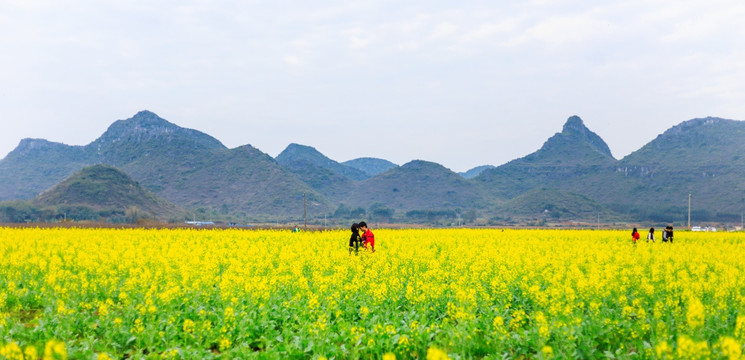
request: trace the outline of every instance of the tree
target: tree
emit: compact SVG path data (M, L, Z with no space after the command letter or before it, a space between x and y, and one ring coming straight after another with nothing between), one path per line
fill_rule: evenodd
M127 222L132 224L136 224L137 223L141 220L146 218L147 214L135 206L130 206L125 212L125 217Z
M385 206L385 205L378 203L374 203L370 208L370 213L378 222L383 221L390 222L394 214L394 210Z
M342 203L342 205L341 203L333 214L334 219L335 218L342 219L348 218L350 213L350 209L346 207L346 205Z

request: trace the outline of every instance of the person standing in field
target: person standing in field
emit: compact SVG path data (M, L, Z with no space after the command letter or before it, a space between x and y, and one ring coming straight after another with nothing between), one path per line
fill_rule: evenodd
M633 228L632 233L632 243L635 244L637 243L637 240L639 240L640 236L637 230L637 228Z
M365 249L367 249L367 245L370 244L370 248L371 252L375 253L375 247L374 249L375 243L374 235L372 232L367 226L366 222L363 221L358 224L359 228L363 233L362 237L361 235L361 240Z
M349 255L351 256L353 249L355 253L356 256L358 253L359 244L361 240L359 233L359 224L355 223L353 223L351 227L351 231L352 233L349 242Z
M650 241L654 243L655 241L654 234L655 230L652 226L652 228L650 228L647 238L647 242L649 243Z
M667 232L667 238L670 243L674 242L673 241L673 228L672 226L668 226L666 230Z
M668 242L668 235L669 235L668 231L668 227L665 227L663 230L662 237L662 241L664 242Z

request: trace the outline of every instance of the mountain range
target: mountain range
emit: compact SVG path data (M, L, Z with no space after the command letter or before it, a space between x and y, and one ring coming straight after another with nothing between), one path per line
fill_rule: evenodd
M569 117L560 132L552 136L537 151L499 166L486 165L458 174L436 163L415 160L400 166L383 159L361 158L339 163L310 146L291 143L276 159L249 145L229 149L216 139L202 132L177 126L148 111L142 111L129 119L116 121L97 139L85 146L71 146L42 139L25 139L0 162L0 201L31 200L87 166L105 164L120 170L148 191L194 216L234 218L256 221L301 218L305 207L311 218L327 216L373 217L387 221L406 221L427 214L428 221L450 221L454 217L467 217L477 222L498 224L523 219L587 220L602 216L607 219L666 222L681 221L687 208L688 194L693 193L695 218L701 221L738 221L745 204L745 122L711 117L686 121L668 130L640 149L621 159L615 159L606 143L576 116Z

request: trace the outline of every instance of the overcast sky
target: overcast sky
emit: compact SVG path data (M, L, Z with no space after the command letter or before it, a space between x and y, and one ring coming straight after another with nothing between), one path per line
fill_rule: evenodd
M499 165L537 150L572 115L579 115L588 127L605 140L616 158L622 158L678 123L695 117L714 116L745 120L745 4L742 0L610 1L189 1L78 1L0 0L0 159L13 149L23 137L33 137L82 146L96 139L114 121L147 109L178 125L207 132L231 148L249 143L274 157L292 142L310 145L339 162L362 156L381 157L400 164L416 159L434 161L460 172L481 164Z

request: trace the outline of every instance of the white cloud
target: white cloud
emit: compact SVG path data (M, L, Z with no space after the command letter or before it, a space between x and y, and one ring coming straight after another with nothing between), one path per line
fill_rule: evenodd
M520 19L508 19L497 23L484 23L480 24L473 29L466 33L461 38L461 40L467 42L472 42L487 41L496 35L513 33L517 30Z
M301 59L299 57L291 55L288 55L283 57L283 60L286 64L294 66L302 65L303 63Z
M348 42L348 47L351 49L361 49L366 47L370 45L374 40L374 36L369 32L361 28L355 28L353 29L349 29L344 32Z
M436 24L434 30L432 34L432 39L439 39L448 37L454 34L458 30L458 26L450 22L447 21Z
M614 26L611 22L597 18L594 14L586 13L581 15L570 16L550 17L533 26L526 31L526 35L530 38L536 39L554 47L558 47L566 45L570 43L579 43L594 38L601 38L608 35L614 30Z

